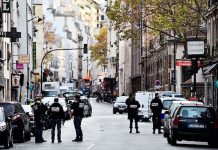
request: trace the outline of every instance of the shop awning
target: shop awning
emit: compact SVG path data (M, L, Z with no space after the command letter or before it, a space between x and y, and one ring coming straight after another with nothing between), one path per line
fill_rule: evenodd
M218 63L215 63L209 66L204 67L203 70L203 74L209 74L210 72L211 71L217 67Z

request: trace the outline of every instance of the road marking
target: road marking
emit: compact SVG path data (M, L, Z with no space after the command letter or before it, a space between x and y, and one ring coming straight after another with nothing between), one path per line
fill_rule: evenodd
M90 150L94 147L94 143L93 143L85 150Z

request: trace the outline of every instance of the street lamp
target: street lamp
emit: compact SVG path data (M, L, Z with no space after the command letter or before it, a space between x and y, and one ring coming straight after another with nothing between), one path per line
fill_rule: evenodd
M50 53L54 51L61 51L76 50L82 50L83 49L84 51L88 50L86 48L88 47L84 46L84 48L76 48L66 49L53 49L49 51L46 52L43 57L41 61L41 78L40 82L41 86L41 94L43 97L42 89L43 75L43 70L42 72L43 68L43 62L46 56Z
M26 41L27 49L27 55L29 55L29 50L28 37L29 33L28 28L28 22L29 22L37 18L38 18L37 22L43 21L44 19L45 18L35 17L34 17L28 20L28 5L27 7L28 3L27 1L26 3L26 21L27 19L26 24L27 37ZM27 86L29 86L29 64L27 64ZM27 99L29 96L29 87L27 87ZM34 32L37 32L38 30L34 28L34 30L33 28Z

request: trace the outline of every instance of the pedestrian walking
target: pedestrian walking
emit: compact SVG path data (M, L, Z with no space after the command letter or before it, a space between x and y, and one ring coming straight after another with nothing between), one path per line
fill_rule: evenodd
M153 114L152 116L153 126L153 134L155 134L155 130L158 129L158 134L162 134L161 129L161 112L163 108L163 106L162 102L159 97L159 94L157 93L155 93L155 98L151 101L150 108Z
M84 102L81 101L80 96L81 95L77 95L75 96L76 100L73 104L72 102L71 108L73 111L74 121L74 125L76 133L76 138L73 140L72 141L78 142L83 141L83 133L81 127L81 123L84 116L84 104L85 106Z
M34 112L35 126L35 143L40 143L45 142L47 141L43 139L43 117L45 114L47 110L47 108L41 101L41 97L37 97L35 101L35 102L32 107Z
M59 99L57 97L56 99L55 97L54 102L50 107L48 111L48 114L51 120L51 137L52 143L54 143L55 135L55 129L57 125L57 137L58 143L59 143L63 142L61 140L61 122L63 118L64 120L64 113L62 105L59 103Z
M138 123L139 119L138 114L138 108L140 108L140 106L139 102L135 100L135 97L134 99L131 95L127 104L128 118L130 122L130 127L129 125L130 130L129 133L132 133L133 124L133 120L135 121L135 125L136 133L140 133L138 129Z

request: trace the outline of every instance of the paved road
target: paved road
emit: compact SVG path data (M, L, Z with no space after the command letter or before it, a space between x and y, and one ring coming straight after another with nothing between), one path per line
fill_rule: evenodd
M72 120L67 121L62 129L62 139L63 143L58 144L56 140L54 144L51 143L50 136L50 130L44 131L44 137L47 141L46 143L38 144L34 144L34 136L30 142L19 144L15 144L13 149L32 150L94 150L146 150L183 150L197 150L201 149L206 150L210 149L205 142L179 142L179 146L173 146L169 145L163 135L152 134L152 126L150 122L145 123L143 122L139 123L140 134L136 134L134 129L132 134L128 133L129 131L129 125L126 114L119 115L121 114L112 115L112 108L111 104L101 103L97 103L93 101L92 103L93 109L93 116L88 118L83 119L82 126L84 134L84 141L80 143L72 142L75 137L75 132Z

